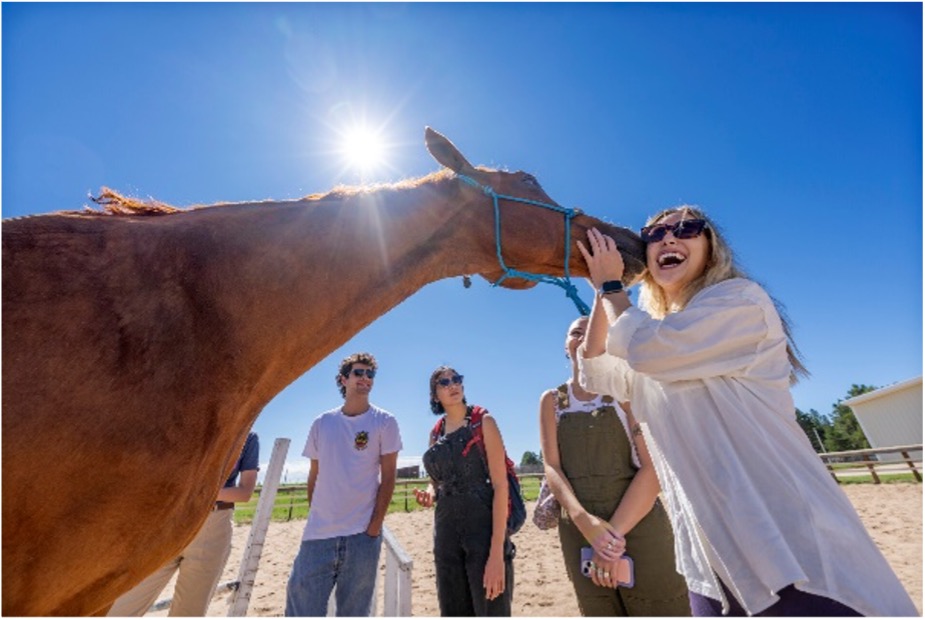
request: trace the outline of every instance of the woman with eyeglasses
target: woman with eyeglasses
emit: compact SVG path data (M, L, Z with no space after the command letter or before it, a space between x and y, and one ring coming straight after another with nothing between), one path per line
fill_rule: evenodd
M588 322L588 317L579 317L570 325L565 342L566 357L570 360L572 375L567 382L543 394L540 401L540 433L547 484L562 508L558 521L558 530L566 572L572 583L582 616L691 616L686 582L675 569L674 540L668 516L658 499L659 485L645 442L627 403L619 404L612 396L592 393L579 385L577 350L584 340Z
M814 451L796 419L790 388L797 374L806 374L787 324L773 299L739 269L721 232L700 210L686 205L657 213L642 230L648 269L641 283L640 308L633 307L622 284L624 264L614 241L595 230L589 231L588 246L578 242L598 291L579 361L581 387L631 401L651 454L672 521L680 567L688 583L693 615L844 616L918 616L914 604L867 532L851 504Z
M470 422L475 408L467 404L462 377L454 368L440 366L432 374L430 380L430 409L436 415L444 414L431 434L429 446L423 457L423 464L432 481L426 490L415 490L416 500L424 507L435 506L434 531L434 552L438 598L441 616L510 616L514 581L513 567L514 547L506 533L508 506L508 484L505 466L505 449L499 429L492 415L482 409L481 422L482 446L476 446L477 435Z

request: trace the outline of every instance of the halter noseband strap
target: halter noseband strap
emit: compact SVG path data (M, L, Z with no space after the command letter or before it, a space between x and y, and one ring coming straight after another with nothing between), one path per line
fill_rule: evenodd
M488 196L492 198L495 218L496 252L503 275L491 285L495 287L509 277L515 277L527 280L552 284L564 289L566 296L571 299L582 316L588 316L591 308L581 299L575 286L571 281L569 271L569 264L571 240L571 221L579 212L575 209L569 209L557 205L506 195L498 194L492 187L480 184L472 178L466 175L457 173L458 178L468 184L480 189ZM558 277L541 274L534 274L514 269L506 265L502 255L501 227L499 199L514 201L546 208L563 214L565 219L565 246L564 277Z

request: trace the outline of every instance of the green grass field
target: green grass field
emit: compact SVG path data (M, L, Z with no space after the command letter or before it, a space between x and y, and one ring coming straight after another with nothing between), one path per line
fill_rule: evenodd
M306 519L308 512L308 505L306 495L306 486L302 485L280 485L274 504L272 521L287 521L295 519ZM421 509L414 498L413 489L417 488L424 489L429 482L425 479L419 480L399 480L389 507L389 512L408 512ZM252 522L256 509L260 486L251 501L235 506L234 519L236 524L246 524ZM532 501L538 497L541 476L536 475L520 476L522 490L525 500ZM881 482L888 484L918 483L912 474L880 474ZM846 476L840 479L840 484L870 484L874 482L871 476L860 475L858 476Z
M306 485L280 485L276 496L271 521L286 521L296 519L306 519L308 512L308 505L306 495ZM409 512L420 508L414 498L413 492L414 488L425 489L428 483L427 479L398 481L388 512ZM236 524L252 523L258 502L260 486L251 501L235 505L234 520ZM534 476L520 476L523 495L527 501L535 500L539 493L540 477Z
M877 473L881 483L890 484L920 483L914 477L912 473L884 474ZM873 476L867 475L859 475L857 476L846 476L839 479L840 484L873 484Z

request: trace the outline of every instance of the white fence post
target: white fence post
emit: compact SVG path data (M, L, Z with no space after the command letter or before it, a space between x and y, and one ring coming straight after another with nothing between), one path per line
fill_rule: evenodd
M411 586L412 578L413 562L401 546L391 531L384 525L383 532L386 554L383 616L395 616L407 617L412 615L411 598L412 591Z
M247 611L265 539L272 514L275 498L290 442L289 438L276 438L273 450L258 502L238 577L238 587L233 594L227 616L245 616Z
M386 554L383 590L383 605L382 616L391 617L401 616L406 617L411 616L411 589L413 562L400 545L395 537L387 527L383 526L382 532L383 542L383 550ZM379 576L377 572L370 612L370 616L376 616L377 601L376 591L379 586ZM331 594L328 601L327 616L332 617L336 615L335 589Z
M397 576L398 568L394 556L388 548L386 548L385 571L383 598L383 609L382 616L389 617L397 616L398 600L398 581Z

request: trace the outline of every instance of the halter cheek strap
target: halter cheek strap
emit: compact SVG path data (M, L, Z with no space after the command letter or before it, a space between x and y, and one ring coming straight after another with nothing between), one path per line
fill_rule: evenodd
M482 185L469 176L457 173L457 177L464 182L482 190L486 195L492 198L495 218L496 252L503 275L491 285L495 287L509 277L516 277L531 281L553 284L565 290L566 296L572 300L581 315L586 316L590 314L590 307L580 298L576 287L571 281L569 271L569 264L571 241L571 221L580 211L562 207L557 205L506 195L499 194L490 186ZM546 208L563 214L565 219L565 247L564 276L560 278L543 274L535 274L514 269L506 265L502 253L502 244L499 199L514 201Z

